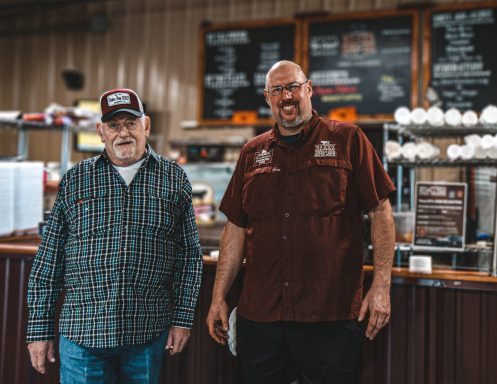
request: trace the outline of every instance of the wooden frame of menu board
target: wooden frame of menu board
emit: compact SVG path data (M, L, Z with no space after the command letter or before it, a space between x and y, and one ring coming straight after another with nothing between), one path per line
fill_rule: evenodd
M288 59L298 61L301 55L300 48L301 24L292 18L267 21L256 21L216 24L201 27L199 38L198 106L197 120L200 125L227 125L231 126L240 125L272 125L274 120L266 103L263 92L266 72L277 60ZM236 45L251 42L250 37L251 33L256 38L258 47L253 48L255 44L248 46L253 51L243 52L247 56L238 61L238 68L247 68L247 72L237 72L233 74L234 62L237 58ZM221 61L218 67L220 71L209 75L210 89L206 89L207 77L207 66L213 66L212 59ZM293 42L281 48L285 52L280 52L279 45L286 35L293 27ZM210 43L213 47L209 53L206 40L209 33ZM284 56L289 49L293 49L293 57ZM228 83L226 79L233 82L232 86L221 89ZM242 85L244 89L236 89L237 83ZM227 70L223 78L222 69ZM247 75L251 75L254 79L249 79ZM275 36L281 40L274 41Z
M479 112L488 104L497 104L497 53L493 48L497 34L497 2L483 2L435 6L425 13L424 22L423 49L424 53L423 62L423 95L427 94L428 86L435 91L434 96L441 101L444 110L454 107L459 109L463 112L469 109ZM437 76L432 75L432 67L433 53L436 49L435 61ZM430 107L429 102L425 98L424 103L425 107Z
M419 13L415 10L388 10L388 11L349 13L307 19L303 26L304 38L303 68L313 82L313 106L320 114L335 118L344 112L344 120L381 121L392 119L395 109L400 106L415 107L418 101L418 65Z

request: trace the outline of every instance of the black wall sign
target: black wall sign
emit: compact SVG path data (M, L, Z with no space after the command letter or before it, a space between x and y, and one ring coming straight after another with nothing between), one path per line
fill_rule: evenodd
M430 20L431 26L431 46L430 85L437 93L443 104L444 110L453 107L463 110L471 109L479 111L489 104L497 104L497 8L481 8L477 9L438 11L431 14Z
M335 19L310 21L307 40L308 50L307 56L309 77L313 82L313 106L320 114L328 115L331 109L355 105L359 116L392 115L394 110L401 105L412 106L411 98L414 93L412 69L413 69L414 14L397 15L391 16L377 15L373 18Z
M465 230L467 183L421 182L416 182L415 215L415 229L413 245L418 248L436 248L459 249L464 248L465 242Z
M249 112L258 121L272 118L271 111L264 98L265 77L267 72L274 63L283 59L294 60L295 56L294 44L295 36L295 24L276 25L271 25L256 26L206 30L203 34L204 53L201 92L201 113L200 120L204 122L215 121L230 121L238 111Z

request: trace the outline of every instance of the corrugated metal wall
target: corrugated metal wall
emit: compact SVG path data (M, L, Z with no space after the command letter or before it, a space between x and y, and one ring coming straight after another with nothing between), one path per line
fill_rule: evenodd
M96 99L104 90L116 87L129 87L135 89L148 104L156 131L163 134L166 140L188 136L206 137L224 134L221 129L183 133L180 127L182 120L195 120L197 103L198 33L202 21L223 22L290 17L299 12L325 11L338 12L365 10L390 9L407 2L396 0L149 0L95 0L64 2L26 0L22 1L0 0L0 110L18 109L27 112L40 112L51 102L71 106L76 99ZM60 135L53 133L31 132L29 152L31 159L54 160L59 159ZM67 91L60 74L64 69L78 69L85 74L85 86L82 92ZM0 157L16 152L16 132L1 131L0 136ZM107 32L92 32L88 26L91 21L98 23L98 15L106 15L109 25ZM252 132L241 129L237 133L247 136ZM80 156L73 154L73 160L79 160Z

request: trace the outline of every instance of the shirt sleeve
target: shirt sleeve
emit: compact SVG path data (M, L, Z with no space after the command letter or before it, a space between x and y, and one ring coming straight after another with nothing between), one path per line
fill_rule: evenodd
M247 228L248 222L248 218L243 208L243 197L244 175L246 157L244 149L242 150L235 169L228 186L225 192L220 205L219 210L227 216L228 220L239 227Z
M366 212L368 212L379 204L380 201L388 197L391 192L395 190L395 187L389 176L385 170L374 148L364 133L359 127L355 127L356 133L354 140L354 145L352 150L353 168L353 179L360 207Z
M55 338L54 320L56 303L63 285L64 263L64 249L67 233L66 223L64 213L64 199L65 175L60 184L59 190L44 233L41 244L35 257L29 278L27 295L28 319L26 340L28 343L38 341L49 341Z
M186 176L183 171L182 176L183 177L181 196L183 216L180 225L178 237L176 244L177 248L175 255L174 286L174 300L175 304L172 322L172 326L187 328L191 328L193 323L195 308L200 288L203 264L201 247L195 221L195 217L192 202L192 191L191 186Z

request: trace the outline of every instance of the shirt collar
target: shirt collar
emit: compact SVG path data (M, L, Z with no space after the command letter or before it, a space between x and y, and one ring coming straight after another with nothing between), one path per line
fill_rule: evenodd
M313 129L317 124L319 117L316 110L312 110L312 117L301 132L301 136L298 142L301 141L306 141ZM278 144L286 145L281 139L281 135L277 123L275 123L271 131L269 138L269 143L268 147Z
M146 145L146 151L144 164L147 164L150 158L158 162L159 162L160 158L160 157L151 147L147 142ZM97 157L95 164L97 164L101 162L112 164L105 150L105 148L102 153Z

